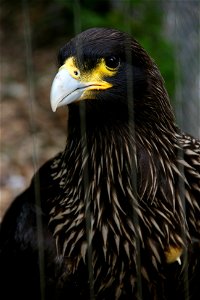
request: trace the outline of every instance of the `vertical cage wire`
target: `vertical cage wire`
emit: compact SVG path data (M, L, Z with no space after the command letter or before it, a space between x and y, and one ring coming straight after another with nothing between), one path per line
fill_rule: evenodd
M199 84L200 74L200 53L199 49L200 33L200 16L197 15L197 11L200 11L200 5L197 1L185 2L170 2L167 14L171 14L173 9L174 20L172 20L172 15L168 17L168 33L174 31L173 40L176 45L177 70L174 71L177 73L176 92L175 96L177 104L175 108L176 112L177 120L181 127L188 132L200 137L200 88ZM22 5L24 25L24 39L26 51L26 60L28 84L29 88L30 110L30 122L33 133L32 135L33 141L33 160L34 170L36 171L38 166L37 161L37 147L34 132L35 120L35 103L34 84L32 60L31 37L31 32L28 9L28 5L26 0L22 0ZM94 300L94 284L92 262L92 248L89 244L91 229L91 213L88 208L87 213L86 228L88 244L88 268L90 283L90 300ZM39 251L41 282L41 291L42 299L45 299L44 288L44 250L42 246L43 242L42 231L42 224L41 215L37 214L37 219ZM74 15L74 34L81 32L82 26L80 19L81 7L80 0L73 1ZM133 117L132 96L133 92L128 85L129 116L131 121ZM39 185L39 180L35 181L35 191L37 204L40 206ZM83 136L85 131L85 112L83 108L81 115L81 131ZM84 191L88 185L88 169L84 178ZM137 174L133 171L133 185L135 191L136 185ZM125 11L129 9L129 1L125 1ZM140 274L138 274L138 280L141 281ZM142 289L140 285L140 293L142 296ZM185 189L181 185L179 189ZM132 218L135 220L135 213ZM137 258L140 262L140 257ZM138 221L136 217L136 222Z
M24 35L24 43L26 63L27 83L29 94L28 93L29 107L29 117L30 127L32 139L32 162L33 166L34 174L36 173L39 167L38 162L38 151L36 135L35 136L36 128L36 107L35 86L33 60L32 41L30 20L29 11L29 5L27 0L22 0L21 4L22 8L23 23ZM43 228L42 215L38 209L36 212L36 222L37 232L38 252L39 266L40 276L40 286L41 300L45 300L45 281L44 244ZM35 202L38 208L42 207L41 206L40 187L40 181L39 176L36 175L33 180L34 180L34 184Z
M83 188L85 200L85 224L86 228L87 250L87 263L89 282L90 296L90 300L95 300L94 289L94 282L92 256L92 241L91 237L93 228L92 227L92 218L90 206L91 201L90 201L88 189L89 184L88 163L88 158L87 161L83 178ZM80 126L82 149L82 161L89 155L88 151L87 138L85 138L86 132L86 109L85 105L82 105L80 109ZM80 17L81 13L81 7L80 0L75 0L73 3L74 30L75 35L76 35L81 32L82 28L81 19ZM79 49L77 49L77 52L81 54L82 50L81 45L79 45Z
M200 2L193 0L191 1L169 1L164 3L163 6L165 13L165 33L168 39L174 44L175 50L175 58L176 62L175 77L176 80L175 85L175 112L178 125L183 131L194 136L195 137L200 138L200 12Z

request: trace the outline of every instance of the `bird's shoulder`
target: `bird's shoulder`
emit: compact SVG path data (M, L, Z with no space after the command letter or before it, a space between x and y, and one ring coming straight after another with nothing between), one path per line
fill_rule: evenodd
M200 140L190 135L185 133L182 133L178 135L177 136L180 144L184 150L184 153L186 156L195 157L196 160L200 162Z
M1 226L0 234L0 238L2 242L9 239L9 235L13 236L13 233L16 239L21 238L26 235L26 238L30 238L32 240L31 236L36 225L38 216L42 218L44 222L47 214L45 205L46 201L50 195L57 192L57 188L58 183L54 179L52 174L55 172L56 166L58 167L60 160L62 154L60 153L54 157L43 164L37 171L34 175L29 186L20 194L16 197L8 208L2 221Z
M188 134L182 133L178 135L177 135L179 143L180 147L181 145L182 153L182 158L184 159L185 163L185 169L189 171L190 174L200 179L200 140Z

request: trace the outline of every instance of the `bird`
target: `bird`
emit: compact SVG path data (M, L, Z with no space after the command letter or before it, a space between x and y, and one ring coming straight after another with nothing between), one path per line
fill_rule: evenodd
M105 28L90 28L80 33L70 40L59 50L58 57L59 69L52 83L50 99L53 112L65 105L68 109L68 128L66 145L62 151L42 165L33 177L29 187L15 199L7 211L1 225L0 236L1 292L5 299L12 298L46 300L80 299L101 300L164 300L179 299L198 300L200 292L200 140L184 132L177 125L162 76L155 62L138 42L130 35L117 29Z

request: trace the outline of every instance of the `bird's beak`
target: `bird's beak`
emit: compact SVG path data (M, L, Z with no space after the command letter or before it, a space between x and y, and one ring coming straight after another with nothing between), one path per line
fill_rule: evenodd
M61 68L54 78L51 89L50 97L51 105L53 112L55 112L57 108L58 107L62 106L67 105L75 101L80 99L84 91L88 85L88 84L83 83L76 79L71 76L67 69L63 68Z
M102 77L102 67L100 63L96 67L89 71L84 71L80 72L80 71L76 66L74 57L69 57L63 65L59 70L54 79L52 84L50 98L52 110L55 112L58 107L66 105L79 100L90 99L95 99L94 91L103 90L110 88L113 85L106 81Z

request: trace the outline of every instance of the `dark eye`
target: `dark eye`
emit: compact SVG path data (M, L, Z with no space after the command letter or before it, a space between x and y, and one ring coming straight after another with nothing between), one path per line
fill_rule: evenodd
M108 68L115 69L120 65L120 61L119 57L113 56L109 56L111 57L106 57L105 59L105 63Z

